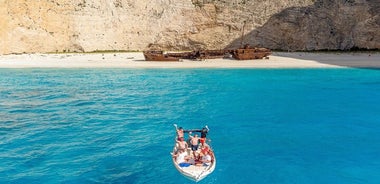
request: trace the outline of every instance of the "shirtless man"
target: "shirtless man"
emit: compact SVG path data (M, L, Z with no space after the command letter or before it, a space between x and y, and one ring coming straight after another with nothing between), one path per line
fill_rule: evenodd
M178 144L178 149L182 149L187 150L188 146L187 142L183 140L185 139L183 137L178 139L181 139L176 141Z
M191 136L192 132L189 132L190 141L191 145L190 145L193 152L194 157L196 157L196 152L198 148L198 144L200 139L196 133L193 137L192 134Z
M178 129L177 124L173 124L173 125L176 129L177 133L177 138L180 142L181 138L184 138L184 131L182 127L179 127Z
M209 130L208 126L207 125L201 129L189 130L187 131L196 132L200 132L201 134L200 143L203 144L206 142L206 137Z

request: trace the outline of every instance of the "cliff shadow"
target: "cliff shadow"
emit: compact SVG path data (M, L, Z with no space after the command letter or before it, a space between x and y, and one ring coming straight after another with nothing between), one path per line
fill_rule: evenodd
M375 61L372 56L373 52L366 52L370 50L380 51L380 15L377 13L380 12L380 4L375 0L347 0L343 1L333 0L316 0L314 4L303 7L290 7L270 17L264 25L246 34L241 38L236 39L227 46L226 49L237 48L245 44L249 44L255 47L263 47L278 51L294 52L297 51L323 51L328 53L331 57L327 58L319 57L313 57L313 60L322 63L341 66L354 67L371 66L369 62ZM351 58L349 62L341 62L337 59L332 59L333 56L339 56L347 51L366 51L359 53L362 55L368 55L369 61L353 61ZM300 59L304 59L306 54L287 54L281 53L285 57L292 57ZM360 54L351 53L355 56Z

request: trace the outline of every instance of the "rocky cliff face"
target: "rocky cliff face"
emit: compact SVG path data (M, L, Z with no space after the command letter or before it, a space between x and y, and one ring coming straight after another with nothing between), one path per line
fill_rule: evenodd
M312 5L301 7L293 7L287 8L278 13L271 16L267 22L262 26L250 32L246 37L250 43L254 43L274 49L285 50L338 50L361 49L380 49L380 0L316 0ZM236 41L229 46L237 45Z
M0 0L0 54L40 52L86 52L98 50L142 50L152 48L159 48L169 50L179 50L203 48L208 49L218 49L240 46L243 24L245 29L244 43L276 49L287 50L305 50L361 48L380 49L380 33L379 0L296 0L280 1L258 0L146 0L142 1L128 0L46 0L42 1L30 0Z

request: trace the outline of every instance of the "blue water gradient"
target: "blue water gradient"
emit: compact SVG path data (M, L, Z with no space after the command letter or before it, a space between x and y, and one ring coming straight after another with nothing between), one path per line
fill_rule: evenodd
M173 144L174 128L171 124L175 123L186 128L199 128L208 123L211 130L209 135L218 161L216 171L199 183L279 183L283 184L308 183L380 183L380 70L358 69L0 69L0 183L193 183L180 175L172 165L169 153Z

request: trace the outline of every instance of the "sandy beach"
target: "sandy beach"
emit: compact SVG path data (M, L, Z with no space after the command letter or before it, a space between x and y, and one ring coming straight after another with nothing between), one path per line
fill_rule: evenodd
M178 62L159 62L145 61L142 52L132 52L128 53L88 53L84 54L80 53L68 54L38 54L4 55L0 55L0 68L325 68L348 67L371 68L380 68L380 52L356 53L315 53L293 52L274 52L268 59L258 60L250 60L242 61L230 59L212 59L201 61L185 60Z

